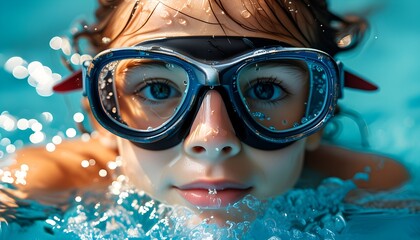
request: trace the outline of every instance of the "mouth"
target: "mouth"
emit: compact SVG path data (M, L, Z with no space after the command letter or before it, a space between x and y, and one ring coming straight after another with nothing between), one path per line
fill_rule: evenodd
M175 187L179 194L187 201L193 205L199 208L208 209L214 209L223 208L229 205L233 204L249 194L252 189L252 187L246 185L233 182L223 181L216 181L212 182L206 181L196 181L179 187Z

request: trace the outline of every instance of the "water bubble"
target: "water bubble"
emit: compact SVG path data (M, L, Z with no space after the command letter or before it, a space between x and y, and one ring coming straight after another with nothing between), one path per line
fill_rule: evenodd
M75 53L71 55L70 62L75 65L79 65L81 63L80 60L80 55L79 53Z
M16 66L15 68L14 66L12 73L15 78L19 79L23 79L27 77L28 77L29 73L27 68L23 66Z
M17 122L17 128L20 130L25 130L29 128L29 123L27 119L21 118L23 119L19 119Z
M84 118L84 115L82 113L78 112L73 115L73 120L78 123L79 123L83 122Z
M208 194L211 195L216 195L217 194L217 190L215 189L208 189Z
M10 144L6 146L6 152L10 154L15 152L16 150L16 146L12 144Z
M164 10L160 12L160 17L164 18L165 19L169 17L170 15L168 11Z
M59 50L61 48L62 44L62 38L57 36L56 36L52 38L49 43L50 47L54 50Z
M174 64L170 63L166 63L165 67L166 65L166 68L171 69L175 68Z
M53 143L50 143L46 144L46 149L48 152L52 152L55 151L56 147Z
M112 40L108 37L103 37L102 39L102 43L105 44L109 44L111 41Z
M267 119L267 117L264 113L260 112L252 112L251 114L254 118L258 118L257 119L262 121Z
M27 63L20 57L17 56L13 57L12 57L7 60L4 66L7 71L11 73L12 73L14 68L18 66L22 66Z
M57 145L62 143L62 137L57 135L52 138L52 143L53 143Z
M43 112L41 115L45 121L49 123L53 121L53 115L49 112Z
M34 133L30 135L29 139L31 143L35 144L40 143L45 140L45 134L42 132L34 132Z
M73 128L68 128L66 131L66 135L67 137L72 138L76 136L76 130Z
M34 122L30 127L32 131L37 132L41 131L43 129L43 125L42 124L38 122Z
M252 15L251 14L248 10L244 10L241 12L241 16L245 18L248 18Z
M99 169L99 176L102 177L106 177L108 173L107 172L105 169L101 169L100 171Z
M84 168L90 167L88 166L90 165L88 160L82 160L81 162L81 166Z

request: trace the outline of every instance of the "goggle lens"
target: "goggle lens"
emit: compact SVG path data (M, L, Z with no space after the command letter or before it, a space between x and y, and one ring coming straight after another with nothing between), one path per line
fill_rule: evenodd
M133 130L145 132L153 131L165 125L176 114L184 100L188 88L189 76L184 68L174 63L170 63L159 60L149 59L139 59L133 58L110 62L100 71L98 83L99 96L101 100L102 107L109 117L120 123L124 123L127 127Z
M327 74L322 65L315 62L307 62L303 60L290 59L263 61L249 64L239 70L237 77L237 85L243 102L250 114L257 123L267 129L274 132L282 132L297 128L304 125L319 114L322 110L326 97L327 90L326 77Z

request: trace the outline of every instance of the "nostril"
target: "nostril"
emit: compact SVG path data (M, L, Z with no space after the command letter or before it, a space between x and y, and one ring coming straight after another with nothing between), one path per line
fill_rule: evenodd
M200 146L194 146L192 149L193 152L196 153L202 153L206 151L206 149L204 147Z
M232 147L228 146L227 146L223 148L222 151L223 153L228 154L232 151Z

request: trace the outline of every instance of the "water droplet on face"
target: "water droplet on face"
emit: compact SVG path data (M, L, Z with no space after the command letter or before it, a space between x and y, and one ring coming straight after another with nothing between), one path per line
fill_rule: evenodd
M251 14L248 10L244 10L241 12L241 16L245 18L248 18L252 15Z
M215 189L208 189L208 194L211 195L216 195L217 194L217 190Z
M167 25L171 25L172 24L172 20L168 19L166 22Z
M111 42L111 39L107 37L103 37L102 39L102 43L105 44L107 44Z

